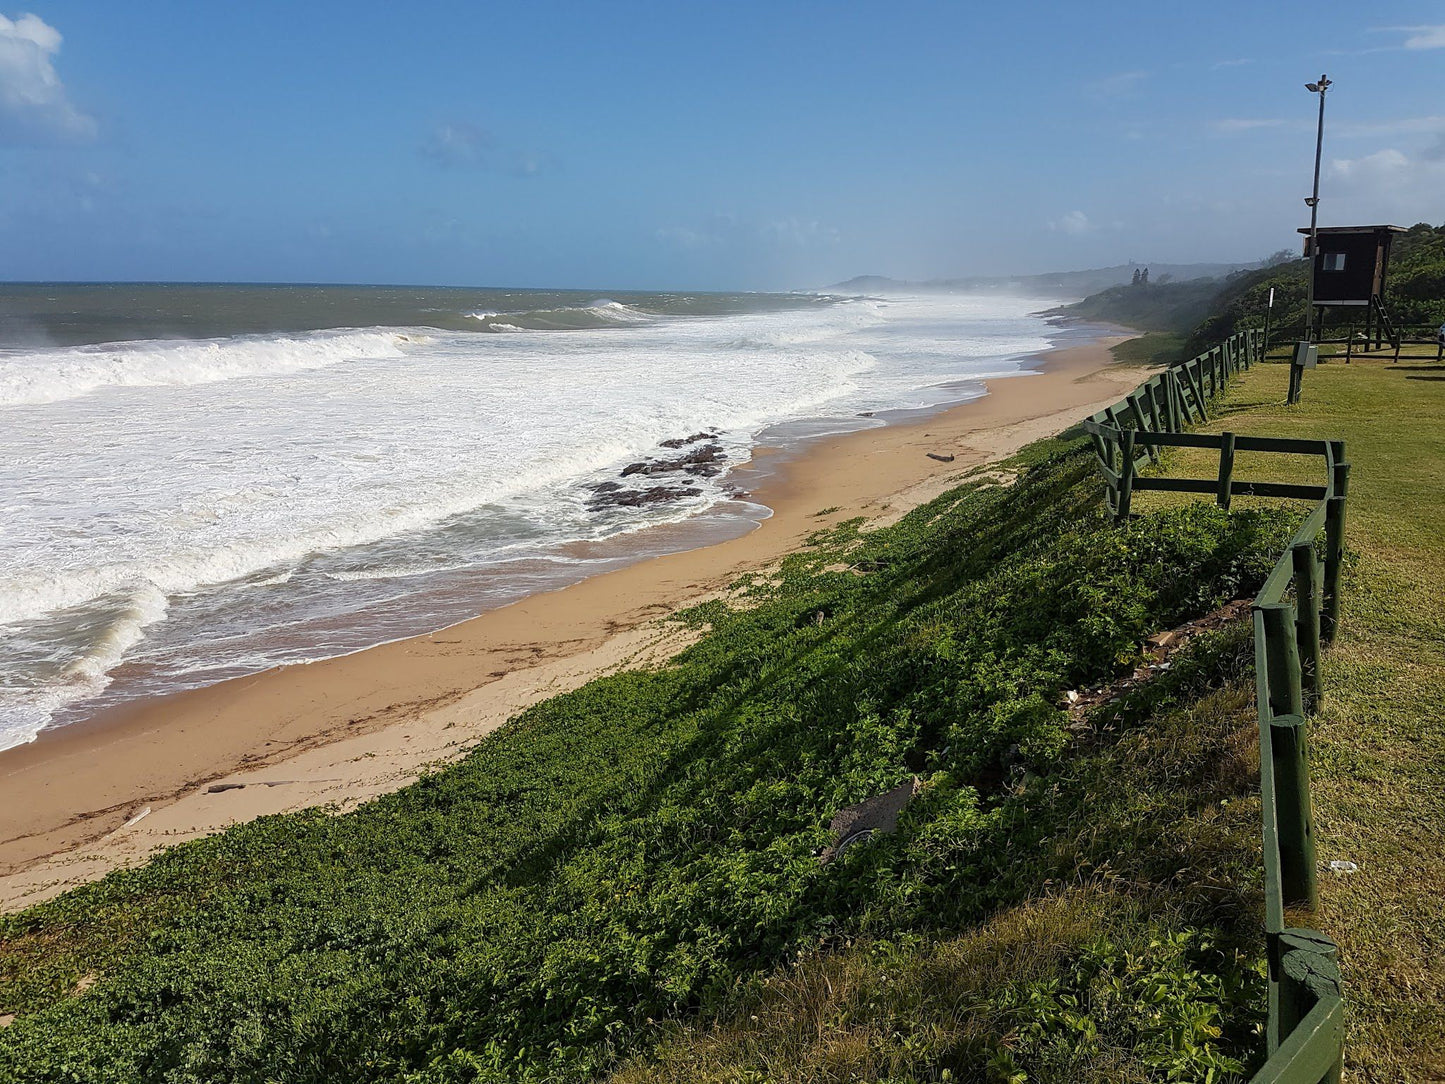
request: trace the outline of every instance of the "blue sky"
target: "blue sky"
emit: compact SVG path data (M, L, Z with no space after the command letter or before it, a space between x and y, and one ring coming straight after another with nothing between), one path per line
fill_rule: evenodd
M1033 272L1127 262L1251 259L1296 243L1312 168L1316 100L1302 84L1329 72L1322 223L1445 221L1445 5L1434 3L931 3L347 3L41 2L19 9L0 3L0 278L394 282L606 288L797 288L870 272L900 277Z

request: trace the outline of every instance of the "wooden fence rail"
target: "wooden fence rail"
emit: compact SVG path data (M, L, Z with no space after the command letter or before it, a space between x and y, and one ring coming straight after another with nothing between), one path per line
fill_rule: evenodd
M1307 711L1320 697L1320 653L1337 635L1349 466L1343 442L1181 432L1185 423L1207 420L1210 401L1222 392L1229 378L1263 358L1264 337L1258 330L1238 333L1220 346L1152 377L1123 400L1085 420L1107 486L1109 508L1119 522L1128 519L1133 492L1149 490L1211 494L1224 509L1237 494L1303 499L1316 502L1254 599L1252 609L1260 751L1266 942L1269 973L1267 1060L1253 1084L1321 1084L1340 1081L1343 1062L1343 1001L1335 942L1315 930L1287 925L1287 909L1317 910L1318 892L1310 785ZM1319 456L1324 466L1323 485L1304 485L1235 479L1234 456L1240 451ZM1166 478L1140 474L1167 446L1220 449L1217 476L1207 479Z
M1404 346L1427 346L1433 348L1436 361L1445 361L1445 343L1439 336L1439 325L1421 324L1400 325L1392 328L1390 335L1382 336L1378 323L1372 327L1351 322L1347 324L1334 324L1318 330L1313 341L1322 346L1343 346L1345 350L1331 353L1321 351L1320 360L1343 358L1348 365L1354 356L1392 355L1392 360L1398 362ZM1285 344L1292 353L1294 343L1310 337L1308 328L1302 325L1276 327L1271 333L1269 350Z

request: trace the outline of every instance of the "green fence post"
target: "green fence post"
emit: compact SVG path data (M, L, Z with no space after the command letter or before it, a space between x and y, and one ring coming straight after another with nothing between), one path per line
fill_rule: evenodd
M1145 432L1149 429L1148 418L1138 391L1137 390L1128 394L1125 398L1135 421L1136 429L1140 432ZM1151 462L1157 462L1159 457L1159 450L1157 446L1145 443L1146 453Z
M1268 603L1259 605L1265 623L1268 697L1271 716L1303 715L1303 701L1295 620L1294 607L1287 603Z
M1221 450L1218 476L1217 503L1219 507L1226 510L1230 508L1232 496L1231 487L1235 455L1235 434L1225 431L1221 436Z
M1313 911L1318 907L1306 723L1301 715L1291 714L1274 717L1269 724L1270 748L1274 777L1274 812L1280 863L1281 893L1286 905L1304 906Z
M1200 422L1208 421L1208 414L1203 389L1202 367L1198 363L1199 359L1195 358L1183 368L1184 375L1195 401Z
M1120 434L1120 442L1122 457L1116 514L1117 520L1121 522L1128 520L1130 513L1135 468L1135 434L1133 430L1123 429Z
M1280 962L1278 1009L1277 1017L1270 1021L1271 1038L1277 1043L1288 1037L1317 1003L1327 997L1341 998L1341 977L1338 964L1338 947L1333 940L1313 929L1289 928L1279 934ZM1333 1065L1319 1079L1321 1084L1334 1084L1342 1078L1342 1035L1340 1047Z
M1156 379L1151 378L1150 382L1146 383L1146 400L1153 423L1153 430L1158 433L1168 428L1167 401L1161 411L1160 396L1164 390L1164 382L1162 378Z
M1291 547L1297 602L1297 638L1301 660L1302 686L1310 701L1316 703L1320 694L1320 674L1321 626L1319 567L1312 542L1298 542Z
M1349 463L1337 461L1334 468L1335 473L1332 482L1332 495L1328 498L1326 512L1326 547L1323 574L1322 636L1325 643L1333 643L1339 629L1340 583L1343 561L1349 467Z

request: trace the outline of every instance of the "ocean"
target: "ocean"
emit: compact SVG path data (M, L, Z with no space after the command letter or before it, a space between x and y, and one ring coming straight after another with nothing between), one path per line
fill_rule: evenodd
M738 483L754 449L882 423L878 415L934 407L983 394L978 380L1026 372L1028 358L1071 334L1040 317L1038 298L939 296L873 298L796 294L625 293L388 287L0 284L0 749L120 703L429 632L533 592L559 587L650 553L743 533L767 515Z

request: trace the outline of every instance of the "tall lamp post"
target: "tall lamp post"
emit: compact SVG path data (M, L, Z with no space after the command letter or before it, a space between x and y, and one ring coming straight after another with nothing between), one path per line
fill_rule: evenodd
M1297 344L1291 368L1287 402L1293 404L1299 402L1304 368L1314 366L1317 355L1317 336L1315 294L1315 270L1319 259L1317 231L1320 169L1321 165L1325 96L1331 82L1323 73L1318 81L1306 84L1306 90L1319 95L1317 138L1312 196L1305 201L1311 209L1310 240L1310 265L1308 273L1306 339Z
M1315 266L1318 260L1317 241L1317 227L1324 113L1326 92L1331 82L1323 73L1319 81L1306 84L1307 91L1319 94L1319 102L1316 151L1314 167L1312 196L1306 201L1311 210L1310 241L1311 264L1308 286L1307 339L1312 342L1316 340L1316 311L1314 301Z

